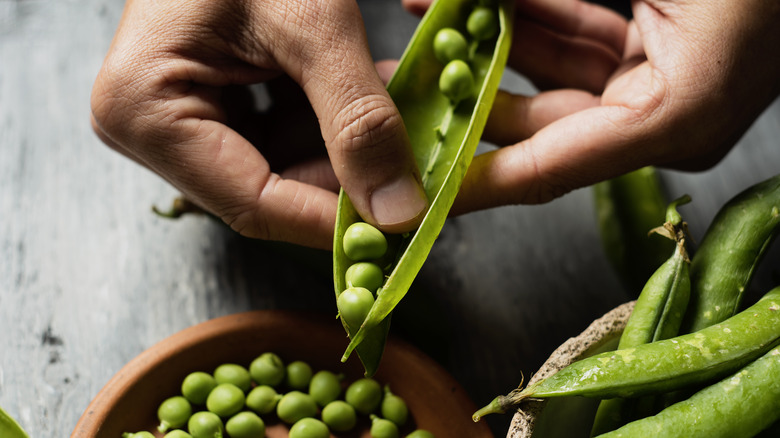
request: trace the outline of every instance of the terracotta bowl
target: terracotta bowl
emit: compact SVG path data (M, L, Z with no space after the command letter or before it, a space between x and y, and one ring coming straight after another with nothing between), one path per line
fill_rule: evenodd
M546 400L529 400L521 404L520 408L514 415L507 436L509 438L589 438L592 424L599 400L581 397L567 397ZM554 351L548 359L529 380L528 385L551 375L575 361L601 352L615 349L635 303L632 301L617 307L593 322L579 335L568 340Z
M334 319L318 315L280 311L253 311L217 318L188 328L162 341L145 351L126 365L110 380L89 405L73 431L71 438L120 438L123 432L156 431L157 422L156 407L166 398L180 393L180 384L188 373L199 370L210 372L219 364L231 362L248 366L252 359L267 351L273 351L286 361L305 360L316 370L323 369L345 374L347 382L362 377L362 367L356 356L343 364L339 359L348 343L341 325ZM410 409L410 424L401 431L407 433L414 427L424 428L439 437L490 438L492 434L486 424L472 422L471 415L476 408L460 386L441 366L412 346L391 337L386 347L380 368L374 377L382 384L389 384L393 392L405 399ZM268 438L287 437L288 426L272 419L267 422ZM369 421L364 418L356 431L344 437L368 437Z

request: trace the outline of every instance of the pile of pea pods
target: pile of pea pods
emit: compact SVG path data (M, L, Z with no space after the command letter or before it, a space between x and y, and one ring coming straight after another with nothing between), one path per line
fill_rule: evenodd
M400 438L403 431L409 432L405 438L433 438L434 434L422 429L414 429L407 404L403 399L372 378L362 378L347 383L342 376L326 370L314 371L308 363L298 360L286 363L274 352L266 352L254 359L248 367L232 363L221 364L211 373L200 371L189 373L181 383L181 394L170 396L160 404L157 411L159 423L157 430L167 438L262 438L266 436L266 423L272 421L289 425L289 438L326 438L355 430L368 418L371 438ZM121 438L155 438L151 431L125 432Z
M589 433L585 430L581 436L614 437L676 437L697 438L777 436L780 425L780 286L773 288L754 303L743 303L744 295L762 258L780 231L780 174L744 189L722 206L694 251L688 249L687 227L676 207L692 201L686 195L669 204L664 224L653 230L675 242L669 256L647 280L638 297L616 349L581 359L547 377L498 397L474 414L475 421L488 414L523 408L523 404L545 399L578 396L600 399Z

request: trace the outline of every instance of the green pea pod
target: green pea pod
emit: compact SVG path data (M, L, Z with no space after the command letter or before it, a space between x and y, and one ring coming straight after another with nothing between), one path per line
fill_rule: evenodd
M662 393L709 382L735 371L780 344L780 287L776 287L760 299L756 304L723 322L693 333L630 348L607 352L585 358L566 367L549 377L525 388L515 390L506 396L499 396L487 406L479 411L477 417L493 412L505 412L508 407L515 406L528 398L544 398L568 396L582 396L599 398L630 397Z
M677 336L689 298L690 290L689 265L690 261L685 246L685 224L676 209L678 205L690 202L690 197L686 195L672 202L667 209L666 222L659 232L676 241L673 253L652 275L642 290L619 341L618 349L625 349ZM612 430L624 424L638 412L646 410L653 401L646 398L629 400L620 398L602 400L598 407L591 434L594 435Z
M495 1L500 27L498 35L490 40L480 41L471 52L469 63L474 75L475 93L470 97L455 104L442 94L438 86L440 74L444 66L434 55L433 41L436 34L441 28L455 28L464 33L467 19L475 4L473 0L437 0L430 7L417 28L387 88L401 114L408 132L426 193L432 204L417 231L405 236L399 236L389 246L397 248L390 258L386 282L377 293L376 301L363 324L355 334L345 327L351 339L342 359L346 360L355 348L369 376L374 373L380 359L389 322L388 316L404 296L421 268L444 224L478 144L495 97L508 56L512 32L511 28L513 0ZM344 274L350 263L343 251L341 240L347 227L352 223L361 220L343 190L339 198L339 207L335 232L333 261L336 296L345 289Z
M691 268L692 287L689 309L682 327L685 332L694 332L722 321L736 313L755 270L766 250L780 231L780 175L776 175L745 190L727 202L715 216L692 259Z
M677 206L690 201L690 197L685 196L670 204L665 230L669 231L676 243L672 256L651 276L639 296L619 343L618 349L628 348L676 336L684 315L690 293L689 260L685 245L686 241L682 221L676 210Z
M780 349L774 348L757 360L729 377L698 392L688 399L677 403L665 409L655 416L647 417L628 424L615 431L598 436L602 438L641 437L647 436L671 438L719 438L752 437L768 427L774 422L780 419L780 381L777 377L780 373Z
M7 438L30 438L27 434L15 420L2 409L0 409L0 437Z
M632 296L637 296L652 273L666 260L674 245L669 241L647 235L651 229L663 222L667 202L656 169L652 167L645 167L612 179L595 184L592 188L597 219L602 245L607 257L624 285L628 288Z

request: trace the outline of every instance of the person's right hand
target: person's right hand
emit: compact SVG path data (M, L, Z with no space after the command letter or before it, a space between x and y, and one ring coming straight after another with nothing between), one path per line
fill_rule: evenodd
M260 2L248 0L128 0L112 45L95 82L92 97L93 128L105 143L162 176L196 204L217 216L244 235L263 239L280 240L326 249L332 248L338 188L341 184L362 217L387 232L403 232L417 227L428 206L401 117L376 72L369 50L360 13L355 0L281 0ZM324 141L331 164L324 173L306 171L323 167L295 161L286 169L275 169L266 157L282 151L301 160L310 158L287 142L304 128L288 122L290 137L276 135L277 144L254 144L232 123L249 108L230 99L236 87L262 82L285 75L301 87L318 118L321 135L315 147Z
M452 210L453 214L508 204L532 204L550 201L568 192L649 165L689 170L705 170L722 159L769 104L780 95L780 2L761 0L726 1L658 0L632 0L633 20L627 20L610 9L580 0L517 0L513 43L508 64L534 83L540 92L530 97L501 93L497 98L485 131L487 140L504 147L475 157ZM407 8L421 14L432 0L403 0Z

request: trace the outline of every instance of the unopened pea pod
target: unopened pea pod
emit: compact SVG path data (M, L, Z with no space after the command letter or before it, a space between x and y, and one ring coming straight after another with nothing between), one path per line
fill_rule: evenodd
M690 293L689 261L683 222L676 210L677 206L690 201L690 197L684 196L670 204L665 230L676 243L672 254L656 271L649 279L642 290L621 337L618 349L628 348L672 337L677 335L685 312Z
M598 436L602 438L643 437L678 438L729 438L752 437L780 419L780 381L777 377L780 373L780 349L774 348L766 354L732 375L698 392L688 399L677 403L663 410L659 414L632 422L614 431Z
M677 210L677 206L690 201L690 197L686 195L672 202L667 210L666 221L661 230L668 237L676 241L673 253L655 272L648 280L638 298L619 341L617 349L625 349L677 336L690 295L689 260L685 245L685 224ZM625 423L651 401L646 399L639 401L635 399L629 400L616 398L602 401L599 405L593 424L592 435L612 430Z
M723 322L694 333L631 348L602 353L578 361L566 367L549 377L525 388L518 388L506 396L500 396L473 415L476 421L484 414L505 412L507 408L516 406L528 398L544 398L568 396L582 396L599 398L630 397L662 393L709 382L735 371L780 343L780 286L769 292L752 306Z
M399 109L408 133L430 207L419 228L405 236L396 236L389 244L391 255L387 269L388 278L377 293L377 299L363 325L355 332L345 327L351 339L342 359L346 360L355 349L369 376L375 372L382 354L389 324L388 316L407 292L429 253L444 224L478 144L494 100L507 59L512 32L511 28L513 0L494 1L500 29L495 37L479 42L468 61L474 77L474 93L469 97L454 103L439 90L439 78L444 66L434 54L434 38L440 29L452 28L464 33L467 20L476 3L469 0L438 0L432 4L418 26L387 87L388 92ZM343 275L350 263L343 251L341 240L345 230L353 223L361 220L344 191L340 193L334 243L334 286L337 297L346 287Z
M683 327L684 331L693 332L726 319L738 311L744 292L747 288L755 270L767 249L780 231L780 175L776 175L745 190L731 199L719 210L705 234L692 260L691 269L692 288L690 305Z

